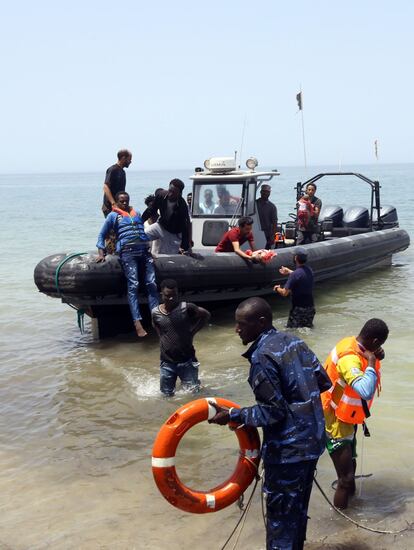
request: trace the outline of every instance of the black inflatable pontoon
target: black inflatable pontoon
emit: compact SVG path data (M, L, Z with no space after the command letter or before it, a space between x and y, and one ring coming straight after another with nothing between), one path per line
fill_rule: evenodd
M379 206L379 184L359 174L319 174L306 182L297 184L297 198L309 182L313 183L326 175L353 175L371 185L371 208L353 207L345 211L338 205L324 206L319 217L319 242L305 245L308 252L308 262L314 271L317 282L354 273L379 264L391 263L392 255L407 248L410 242L407 232L399 228L396 210L390 206ZM214 224L231 225L233 221L217 220L199 215L192 223L199 233L200 249L191 256L180 255L160 256L155 259L156 278L158 283L167 278L176 279L183 298L196 302L220 302L231 299L243 299L250 296L272 294L274 285L287 279L279 274L279 268L284 265L292 268L295 251L295 222L287 222L284 228L285 240L277 251L277 255L267 264L251 264L233 253L215 254L211 235L206 235L206 230L214 230ZM49 296L57 298L77 309L83 311L96 321L93 325L96 336L110 335L130 330L132 326L126 299L126 282L117 256L108 256L105 263L96 263L96 251L82 254L55 254L42 259L34 270L34 280L39 291ZM194 189L209 179L209 175L194 176ZM246 192L252 184L253 172L248 172L246 179ZM239 215L248 214L249 205L245 203ZM146 297L140 294L140 302L146 303ZM210 244L202 249L204 238Z

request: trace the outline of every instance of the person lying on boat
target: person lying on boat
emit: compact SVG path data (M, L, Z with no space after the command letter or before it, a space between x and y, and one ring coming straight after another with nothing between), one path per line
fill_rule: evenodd
M214 210L214 214L227 215L235 215L237 208L237 203L232 203L230 193L226 190L224 190L219 197L219 204Z
M178 179L174 179L170 182L168 190L157 190L153 203L147 207L142 216L143 223L149 218L159 214L158 220L147 229L146 232L150 240L154 240L153 251L154 255L165 254L191 253L191 223L189 213L188 206L185 200L182 196L182 192L184 188L184 183Z
M215 250L216 253L227 252L234 252L243 259L253 262L261 262L262 258L247 254L239 247L248 241L251 250L253 253L256 249L254 241L254 237L252 231L253 219L250 217L241 217L238 221L238 227L235 227L226 232L217 246Z
M148 335L141 323L142 318L138 300L138 291L140 283L145 282L150 310L158 306L159 300L152 257L149 251L149 238L145 233L141 215L129 203L130 198L127 192L118 192L115 198L116 203L112 211L107 217L99 234L97 243L98 253L97 263L104 262L106 253L105 238L112 229L116 234L116 249L120 256L120 262L127 281L127 297L134 325L138 336L143 337ZM139 279L143 276L144 280Z
M277 252L267 249L261 249L253 251L249 249L250 250L246 250L246 254L251 257L255 258L259 258L263 263L269 263L273 257L277 256Z

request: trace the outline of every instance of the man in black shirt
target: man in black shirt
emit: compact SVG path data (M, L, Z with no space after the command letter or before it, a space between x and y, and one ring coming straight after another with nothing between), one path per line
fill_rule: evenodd
M184 188L184 183L178 179L174 179L170 182L168 191L164 190L158 190L155 195L155 200L144 212L141 219L145 222L149 218L160 214L157 222L151 225L146 231L151 240L154 240L152 252L156 255L161 254L177 254L181 252L187 252L191 250L191 224L188 207L187 203L182 196L182 192Z
M160 388L162 393L167 396L174 396L177 377L180 378L184 388L198 391L200 384L198 377L198 367L194 360L195 352L193 345L193 336L210 320L210 312L192 303L179 302L177 283L173 279L167 279L161 282L161 295L163 303L152 310L152 323L160 338Z
M107 169L103 189L104 192L102 210L105 217L112 211L112 208L115 204L115 198L116 194L122 191L125 191L126 185L126 177L124 168L128 168L132 160L132 153L125 149L117 152L118 162Z
M277 208L269 199L271 191L271 186L266 184L261 186L260 191L261 197L256 200L256 204L260 222L261 229L265 233L266 241L265 249L269 249L273 248L277 223Z

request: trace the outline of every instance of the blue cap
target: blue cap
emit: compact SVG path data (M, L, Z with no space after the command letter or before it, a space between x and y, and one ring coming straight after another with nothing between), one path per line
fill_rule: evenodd
M295 250L295 255L298 255L306 257L308 256L307 250L305 248L301 247L300 247Z

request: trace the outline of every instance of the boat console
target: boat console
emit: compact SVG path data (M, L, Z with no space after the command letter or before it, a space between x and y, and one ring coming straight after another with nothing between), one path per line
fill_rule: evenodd
M192 177L193 182L192 215L192 237L194 244L194 249L213 252L223 235L228 229L237 225L238 219L242 216L249 216L253 218L255 231L255 241L259 249L263 248L266 241L264 234L260 229L260 224L256 207L256 200L260 186L279 174L278 170L266 171L256 171L258 163L256 158L252 157L246 160L247 170L241 170L234 157L214 157L204 161L204 168L198 167Z
M259 162L253 156L246 161L247 170L241 170L234 157L214 157L205 161L204 168L196 168L195 173L192 177L193 183L192 219L194 249L213 252L224 233L230 228L235 226L240 216L249 216L253 218L254 224L255 243L258 248L264 248L266 240L261 228L256 206L256 199L259 195L260 186L280 174L275 170L264 172L255 171ZM393 206L380 206L380 186L378 181L374 181L358 173L339 172L337 173L321 173L306 181L297 183L296 190L296 201L299 201L307 186L327 176L351 176L368 184L371 188L371 202L369 206L355 206L345 209L339 205L324 205L320 214L317 231L318 241L371 232L377 230L398 227L398 218L396 210ZM276 242L276 248L296 245L296 219L281 224L277 231L281 234L281 239Z

